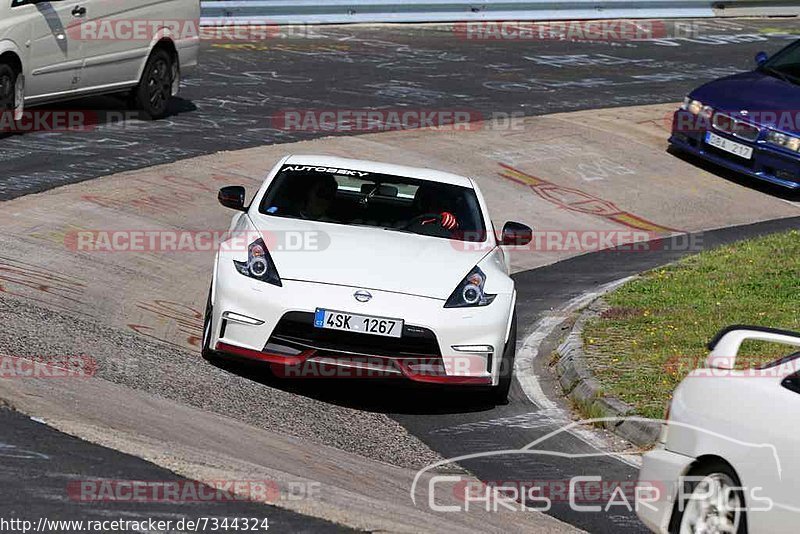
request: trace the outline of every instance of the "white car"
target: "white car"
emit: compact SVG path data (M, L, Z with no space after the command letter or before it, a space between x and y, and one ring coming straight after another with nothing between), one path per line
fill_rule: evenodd
M246 208L244 187L223 187L218 198L224 206L240 211L232 220L230 239L222 244L217 255L205 319L203 353L207 359L234 356L270 363L274 373L300 377L404 377L418 382L480 386L497 402L505 401L511 382L516 343L515 288L502 245L522 245L531 241L531 228L508 222L498 243L483 196L472 179L444 172L326 156L290 156L277 163Z
M45 104L92 94L124 93L141 109L146 118L158 119L166 115L168 98L177 94L181 75L197 65L200 42L199 22L200 10L199 0L76 0L72 1L4 0L0 4L0 112L14 110L16 120L22 119L25 106Z
M800 430L797 425L800 414L800 352L761 367L750 369L736 369L734 364L743 341L755 340L800 346L800 334L786 331L759 327L733 326L721 331L710 344L711 352L704 368L695 370L684 379L674 393L658 445L644 456L638 484L642 492L637 492L637 514L652 531L664 533L795 533L800 523Z

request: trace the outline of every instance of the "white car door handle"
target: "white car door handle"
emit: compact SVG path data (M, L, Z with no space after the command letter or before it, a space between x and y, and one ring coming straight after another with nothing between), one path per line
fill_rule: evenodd
M75 17L82 17L86 14L87 10L84 6L75 6L71 13Z

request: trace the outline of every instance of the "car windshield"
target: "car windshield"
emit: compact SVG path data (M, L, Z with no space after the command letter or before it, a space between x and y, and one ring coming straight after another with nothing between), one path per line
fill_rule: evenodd
M800 84L800 40L778 52L759 68L761 70L795 84Z
M294 165L285 165L270 186L259 207L260 213L271 216L291 218L347 225L374 227L390 230L465 241L483 242L486 238L485 226L476 194L472 188L410 178L345 169Z

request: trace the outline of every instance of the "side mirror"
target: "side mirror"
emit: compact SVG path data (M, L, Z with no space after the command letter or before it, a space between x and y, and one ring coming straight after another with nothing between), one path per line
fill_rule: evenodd
M759 67L766 63L769 58L768 54L763 51L759 51L755 56L755 62Z
M529 244L533 238L533 231L531 227L520 223L509 221L504 225L500 241L500 245L511 246L523 246Z
M221 205L225 206L225 207L239 211L246 211L245 204L245 188L241 186L228 186L220 189L218 195L218 199Z

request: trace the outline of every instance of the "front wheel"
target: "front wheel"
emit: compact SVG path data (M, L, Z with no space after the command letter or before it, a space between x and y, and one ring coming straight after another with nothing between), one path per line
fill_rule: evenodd
M212 327L213 307L211 297L211 291L210 289L204 314L204 320L202 340L201 354L204 359L210 362L213 362L218 359L219 353L211 349Z
M17 74L11 66L6 63L0 63L0 114L10 113L14 113L19 103L17 101Z
M671 534L693 534L718 532L736 534L746 534L747 530L744 495L741 490L741 484L732 469L724 462L717 460L707 462L689 472L689 479L682 483L687 485L684 492L691 496L683 502L678 502L669 529Z
M135 105L147 119L156 120L164 118L167 114L168 104L172 94L173 86L178 76L178 66L172 56L165 49L157 48L152 53L145 67L139 84L133 92L134 101Z
M499 383L491 388L489 392L489 400L495 404L506 404L508 401L508 397L513 378L513 373L516 350L517 324L516 314L514 315L508 340L505 347L501 362Z

